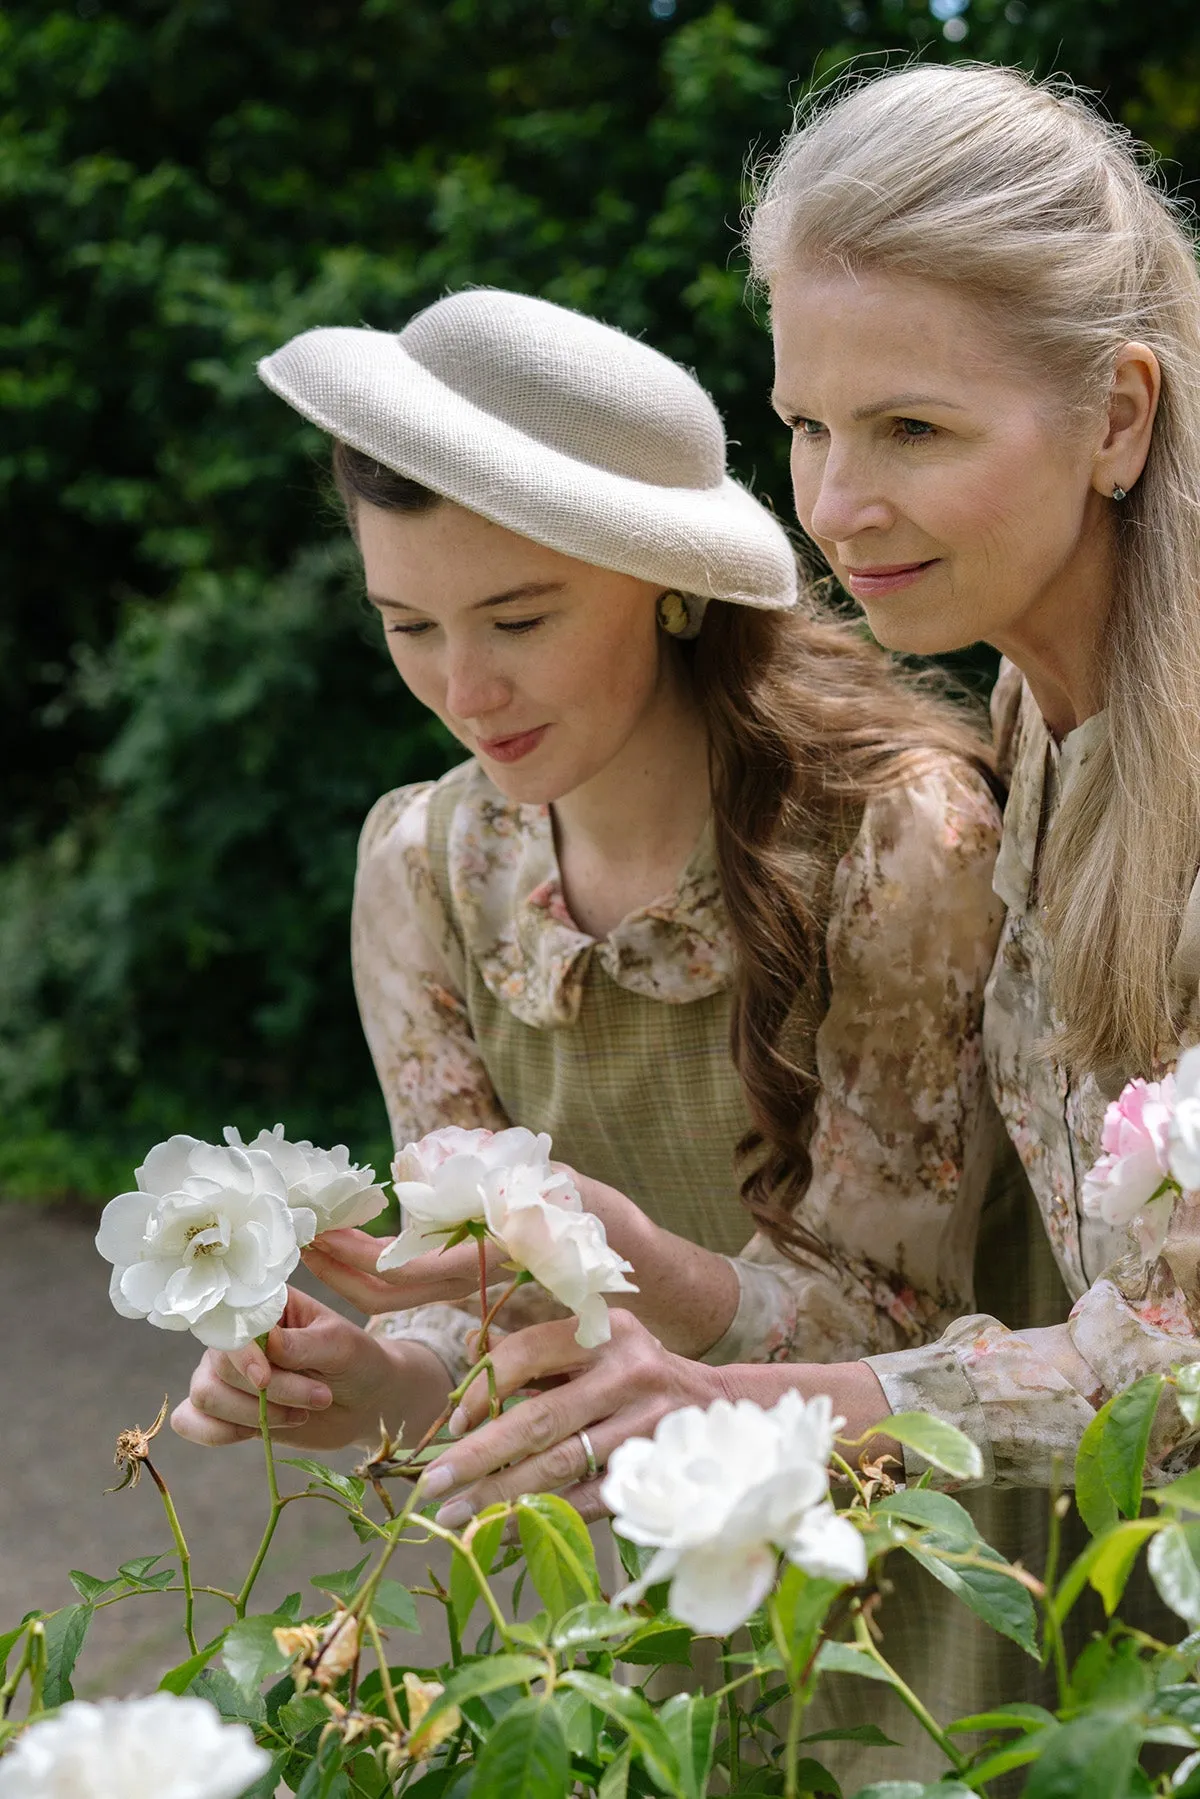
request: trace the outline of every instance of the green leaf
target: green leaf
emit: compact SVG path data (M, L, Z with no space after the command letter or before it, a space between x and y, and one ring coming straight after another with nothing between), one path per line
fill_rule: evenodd
M928 1461L953 1477L964 1480L981 1480L984 1472L982 1456L977 1446L954 1426L922 1412L905 1412L890 1416L886 1422L887 1433L897 1441L915 1450Z
M837 1780L823 1764L811 1757L800 1757L796 1766L796 1792L830 1796L829 1799L842 1799L841 1789Z
M857 1725L826 1728L799 1738L802 1745L830 1741L848 1741L867 1746L899 1746L876 1725L871 1722Z
M366 1487L365 1480L355 1476L347 1476L314 1459L302 1457L279 1457L279 1462L311 1475L309 1491L316 1487L325 1488L336 1494L355 1510L361 1509Z
M672 1665L691 1665L693 1636L689 1628L667 1620L657 1619L646 1624L615 1651L618 1660L624 1663L655 1666Z
M1012 1702L987 1711L962 1717L947 1725L948 1732L972 1732L997 1729L1012 1728L1028 1733L1056 1723L1054 1715L1042 1707L1028 1702Z
M784 1639L788 1645L793 1669L801 1668L808 1662L833 1600L841 1589L837 1584L811 1576L793 1565L788 1565L781 1579L773 1601Z
M391 1579L382 1579L378 1585L370 1610L377 1624L389 1628L400 1628L417 1633L420 1629L415 1601L409 1590L398 1581Z
M158 1683L158 1689L179 1696L185 1693L195 1678L204 1668L223 1642L226 1632L222 1632L196 1654L166 1672Z
M206 1699L226 1721L238 1721L257 1724L266 1722L266 1706L262 1695L257 1690L247 1694L226 1670L209 1668L200 1671L187 1690L190 1694Z
M659 1709L659 1720L673 1747L680 1772L680 1788L686 1799L705 1799L714 1755L719 1701L713 1698L692 1694L676 1694L666 1699Z
M1141 1508L1146 1456L1150 1434L1165 1382L1164 1375L1154 1374L1142 1378L1113 1398L1109 1417L1101 1439L1100 1456L1104 1478L1115 1503L1126 1518L1136 1518Z
M274 1799L283 1778L285 1768L289 1758L289 1752L284 1751L275 1758L270 1768L241 1795L238 1799Z
M27 1617L22 1623L0 1636L0 1680L6 1677L8 1659L16 1643L24 1636L29 1621Z
M887 1497L876 1509L885 1516L900 1518L923 1529L920 1541L904 1543L905 1551L987 1623L1016 1643L1032 1656L1037 1657L1037 1618L1030 1593L1007 1570L1009 1564L983 1541L968 1513L948 1496L923 1489ZM947 1554L970 1554L987 1566L969 1566L945 1559Z
M631 1743L625 1742L603 1774L597 1790L597 1799L626 1799L632 1750Z
M894 1686L893 1676L863 1650L851 1644L830 1641L823 1644L817 1657L816 1668L821 1673L846 1673Z
M1084 1431L1077 1451L1074 1475L1074 1486L1076 1507L1089 1531L1095 1536L1117 1525L1119 1511L1104 1474L1101 1449L1113 1401L1109 1401L1099 1409Z
M263 1679L286 1668L290 1659L276 1644L273 1633L276 1628L286 1627L288 1621L277 1613L244 1618L230 1627L226 1634L222 1648L222 1659L227 1671L245 1694L256 1693Z
M515 1506L518 1526L530 1577L553 1622L581 1603L600 1598L599 1581L590 1536L578 1513L560 1497L548 1493L522 1497Z
M554 1628L549 1641L555 1649L567 1652L592 1644L628 1634L638 1628L640 1621L635 1615L602 1601L591 1601L573 1608L562 1616Z
M1085 1713L1047 1734L1024 1790L1023 1799L1125 1799L1140 1747L1141 1731L1136 1721L1109 1713Z
M1087 1570L1088 1582L1102 1599L1107 1616L1111 1617L1119 1603L1138 1556L1147 1539L1159 1529L1158 1520L1125 1520L1114 1529L1093 1541L1096 1551Z
M473 1609L480 1596L479 1585L471 1566L456 1544L451 1563L449 1588L451 1610L461 1639ZM505 1525L511 1513L505 1504L484 1508L475 1521L475 1528L470 1548L484 1576L490 1573L503 1536Z
M539 1799L563 1799L570 1786L568 1747L560 1720L554 1707L544 1699L523 1699L507 1710L489 1733L478 1758L471 1788L472 1799Z
M584 1694L594 1706L624 1728L651 1777L672 1792L678 1788L679 1772L676 1754L670 1739L655 1713L640 1694L629 1688L619 1687L601 1676L581 1670L568 1670L560 1678L560 1684Z
M98 1598L117 1589L123 1584L120 1576L107 1579L99 1579L80 1570L70 1570L69 1579L82 1600L91 1604Z
M1195 1559L1189 1534L1196 1527L1170 1523L1158 1531L1150 1545L1147 1558L1148 1567L1155 1586L1163 1602L1193 1627L1200 1624L1200 1570Z
M363 1572L370 1558L368 1555L352 1568L337 1571L325 1574L315 1574L310 1577L310 1584L319 1591L325 1592L344 1603L349 1603L360 1585Z
M93 1616L93 1606L81 1603L64 1608L45 1620L46 1670L43 1691L43 1703L47 1709L65 1704L74 1697L70 1678Z
M276 1717L277 1726L294 1742L305 1736L316 1725L328 1722L330 1714L320 1695L309 1691L292 1697L280 1707Z
M1173 1370L1176 1401L1187 1423L1194 1428L1200 1420L1200 1361L1181 1365Z
M1146 1496L1160 1507L1165 1508L1200 1512L1200 1468L1196 1468L1162 1488L1152 1488Z
M422 1723L427 1724L452 1705L460 1705L466 1700L519 1685L527 1685L546 1676L547 1668L544 1659L518 1654L504 1654L460 1665L446 1680L444 1690L432 1703Z
M133 1558L119 1566L118 1572L130 1585L141 1586L147 1584L147 1576L152 1568L170 1552L161 1552L157 1554Z

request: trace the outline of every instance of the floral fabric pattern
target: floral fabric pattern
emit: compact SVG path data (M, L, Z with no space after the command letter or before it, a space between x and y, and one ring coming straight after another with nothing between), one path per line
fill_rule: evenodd
M972 1303L972 1263L978 1212L1004 1137L986 1093L980 1030L983 994L1002 915L990 882L999 833L998 811L981 778L964 766L932 758L926 770L867 804L856 839L836 868L827 941L829 1003L816 1040L821 1087L811 1142L814 1171L803 1220L828 1245L828 1262L798 1267L758 1234L731 1260L741 1285L737 1315L704 1359L713 1362L784 1360L828 1361L927 1342ZM437 782L397 791L378 802L363 828L354 914L354 966L360 1009L398 1146L442 1125L542 1128L535 1117L507 1118L497 1097L484 1047L473 1036L467 994L482 981L512 1031L570 1038L583 1029L601 977L653 1012L657 1042L663 1017L677 1019L682 1049L690 1005L729 992L732 950L707 829L673 893L629 916L599 942L578 930L563 897L547 809L508 803L472 762ZM441 1304L375 1319L373 1330L426 1343L456 1377L465 1369L470 1310ZM669 1227L711 1247L713 1213L735 1222L740 1211L732 1162L741 1124L713 1147L710 1192L670 1211ZM674 1144L693 1139L709 1122L681 1106L655 1116L663 1188L668 1185ZM709 1066L730 1095L729 1118L741 1118L739 1084L727 1051L726 1013L714 1014ZM524 1287L505 1316L511 1328L547 1315L545 1298ZM564 1059L555 1079L578 1087L581 1109L588 1068ZM430 815L448 804L450 821L441 868ZM663 1223L653 1170L634 1201Z
M1145 1258L1126 1226L1084 1213L1084 1181L1101 1153L1105 1107L1132 1074L1158 1079L1175 1061L1180 1045L1165 1044L1156 1067L1078 1078L1045 1049L1057 1026L1049 997L1051 957L1037 891L1038 860L1055 807L1104 736L1104 714L1091 717L1056 745L1017 669L1005 666L992 703L1002 750L1012 755L1012 780L994 886L1008 909L987 992L984 1038L991 1089L1030 1181L1055 1259L1074 1304L1066 1324L1015 1334L993 1317L965 1316L936 1344L871 1360L894 1410L927 1408L959 1424L984 1449L988 1478L1007 1485L1046 1486L1055 1475L1069 1480L1080 1435L1100 1403L1141 1376L1200 1356L1200 1195L1184 1195L1158 1254ZM1197 1440L1170 1399L1163 1402L1151 1443L1151 1459L1168 1473L1191 1459ZM1194 891L1182 935L1190 939L1200 926L1200 903ZM1200 1008L1194 986L1189 994L1189 1037L1200 1028ZM913 1457L910 1475L923 1466Z

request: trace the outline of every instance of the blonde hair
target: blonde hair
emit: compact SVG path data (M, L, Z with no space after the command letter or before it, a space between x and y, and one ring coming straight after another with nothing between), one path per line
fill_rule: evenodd
M1130 339L1148 344L1162 365L1162 393L1145 471L1116 514L1116 581L1105 641L1106 740L1064 795L1047 840L1040 890L1054 949L1053 1001L1062 1026L1055 1051L1078 1069L1149 1069L1179 1028L1171 962L1200 853L1200 279L1185 219L1130 136L1062 84L1039 84L1014 70L978 65L926 66L853 81L806 104L776 156L758 178L746 234L753 270L770 289L801 262L896 273L946 284L984 310L1002 344L1021 352L1074 422L1098 415L1110 393L1116 353Z

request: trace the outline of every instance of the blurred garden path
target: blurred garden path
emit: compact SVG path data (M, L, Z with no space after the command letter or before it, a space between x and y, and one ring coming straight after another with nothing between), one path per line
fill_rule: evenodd
M104 1494L116 1479L112 1451L121 1429L151 1424L166 1392L173 1405L184 1396L200 1347L188 1333L171 1334L116 1315L107 1297L109 1271L93 1247L98 1213L0 1203L0 1632L34 1607L50 1610L77 1599L66 1572L73 1567L104 1578L131 1556L173 1547L156 1489L146 1477L135 1490ZM215 1452L184 1443L165 1427L155 1443L154 1461L172 1490L192 1555L196 1582L239 1586L259 1538L267 1509L261 1447L254 1442ZM185 1652L179 1595L139 1597L99 1611L77 1668L74 1686L79 1697L146 1692ZM335 1507L314 1501L285 1509L251 1609L266 1610L314 1573L352 1566L365 1552ZM437 1603L418 1600L429 1641L420 1653L394 1633L396 1659L435 1662L446 1654ZM424 1582L425 1551L400 1551L392 1566L405 1583ZM227 1607L214 1599L196 1621L201 1642L214 1632ZM323 1458L344 1469L358 1459L358 1451ZM282 1469L281 1484L302 1478L294 1470ZM304 1593L306 1610L317 1598L310 1589Z

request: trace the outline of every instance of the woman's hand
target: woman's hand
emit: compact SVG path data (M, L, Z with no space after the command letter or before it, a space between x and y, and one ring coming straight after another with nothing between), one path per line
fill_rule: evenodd
M189 1396L171 1415L172 1429L191 1442L212 1446L243 1441L259 1434L259 1392L266 1390L268 1426L301 1447L328 1449L377 1437L381 1417L393 1433L404 1427L407 1439L414 1442L443 1409L451 1384L441 1361L422 1344L378 1339L298 1289L290 1288L285 1313L267 1337L266 1353L255 1343L236 1353L207 1349L192 1377Z
M630 1436L650 1436L663 1415L690 1403L704 1406L724 1394L722 1371L671 1354L630 1312L611 1308L612 1339L597 1350L583 1351L574 1341L575 1319L536 1325L503 1338L491 1352L496 1384L501 1400L544 1381L563 1380L487 1424L487 1382L475 1380L450 1423L465 1439L431 1464L422 1481L422 1496L447 1499L438 1521L455 1529L488 1504L534 1491L559 1489L587 1521L607 1514L599 1495L604 1465L616 1446ZM600 1474L590 1477L580 1430L586 1429Z
M440 1302L455 1302L479 1293L481 1280L479 1245L471 1238L450 1249L433 1250L383 1274L376 1269L378 1258L391 1239L374 1237L359 1229L345 1228L324 1232L300 1253L308 1271L364 1313L375 1314ZM490 1239L485 1244L485 1263L488 1281L502 1279L503 1250Z

